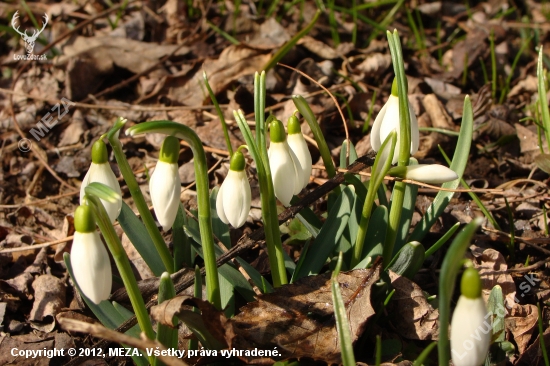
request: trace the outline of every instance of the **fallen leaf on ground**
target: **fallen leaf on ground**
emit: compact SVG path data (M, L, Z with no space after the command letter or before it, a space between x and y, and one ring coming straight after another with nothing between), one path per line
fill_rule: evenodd
M430 340L438 340L439 325L438 321L439 313L438 309L434 309L428 302L421 288L414 282L391 271L389 273L392 285L396 292L393 296L389 306L395 311L389 311L392 316L392 322L399 334L409 339Z

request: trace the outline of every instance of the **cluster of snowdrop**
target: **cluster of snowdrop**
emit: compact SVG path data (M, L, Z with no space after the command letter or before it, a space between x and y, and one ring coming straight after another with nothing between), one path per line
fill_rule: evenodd
M282 122L275 119L270 123L270 146L268 152L269 163L274 189L275 196L286 206L290 206L290 202L293 196L299 193L309 183L312 167L311 156L301 131L299 119L292 115L287 123L288 135L287 137ZM244 224L250 210L251 198L250 186L245 171L245 159L239 148L231 157L229 173L222 184L217 197L216 206L218 215L223 222L237 228Z
M272 179L275 197L285 206L289 206L293 196L298 194L309 183L312 167L312 160L297 117L293 115L289 119L287 125L288 135L281 121L274 119L269 123L270 143L268 153L270 173ZM96 303L107 298L111 287L110 283L97 281L97 278L111 278L111 272L107 253L96 231L92 216L88 209L88 214L75 215L76 234L73 241L72 260L76 279L83 293ZM178 172L179 139L169 135L163 142L156 167L149 181L151 198L157 219L164 231L170 230L175 220L180 200L181 184ZM223 222L236 228L241 226L246 222L251 204L251 190L245 170L246 162L240 147L231 157L229 173L221 186L217 197L216 206L218 215ZM92 162L82 184L80 195L81 207L85 207L85 187L94 181L107 185L118 195L118 199L114 201L101 200L111 221L115 221L121 210L121 191L117 180L109 165L106 144L100 139L94 143L92 150ZM399 104L395 82L391 95L374 122L371 134L372 147L376 152L390 133L395 130L399 141ZM455 172L441 165L416 165L390 169L390 174L399 177L431 183L441 183L458 178ZM411 154L418 150L418 125L414 112L410 108L411 126ZM399 154L399 143L397 143L392 163L396 164Z

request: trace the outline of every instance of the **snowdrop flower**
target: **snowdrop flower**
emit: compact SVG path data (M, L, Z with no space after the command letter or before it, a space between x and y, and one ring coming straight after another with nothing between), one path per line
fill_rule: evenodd
M392 164L396 164L398 160L399 154L400 138L399 134L400 130L399 113L399 104L397 79L394 79L392 86L392 91L386 103L382 108L374 121L371 132L371 144L374 151L378 151L385 140L389 133L395 129L398 133L397 137L396 150L393 157ZM410 152L412 156L418 149L419 143L419 138L418 123L413 110L410 104L409 105L411 128L411 147Z
M296 116L292 115L289 119L287 125L288 134L287 141L290 148L296 156L302 168L303 182L302 188L305 188L309 182L312 170L312 158L302 133L299 120Z
M284 206L290 206L290 202L293 196L298 194L302 189L304 185L304 176L303 169L298 159L295 154L290 148L286 140L286 136L282 122L275 119L270 124L270 137L271 141L268 153L269 162L273 183L275 196L279 199Z
M109 297L111 291L112 281L112 272L109 257L106 249L96 229L96 225L92 216L91 207L84 205L80 205L76 210L74 216L74 222L75 230L70 258L73 271L74 278L83 294L96 304L98 304Z
M150 194L154 210L158 221L165 231L169 230L174 223L180 201L181 185L177 164L179 153L180 140L172 136L167 136L163 142L156 167L150 178L149 182Z
M219 190L216 201L216 210L218 215L222 221L227 224L229 223L236 228L240 227L245 223L249 213L251 205L251 190L245 170L245 161L244 156L238 149L231 158L229 171Z
M388 173L391 176L418 181L430 184L440 184L458 179L458 175L452 170L442 165L434 164L420 164L418 165L400 166L392 168Z
M454 311L451 326L451 343L452 359L455 366L479 366L484 362L489 349L492 332L492 325L486 320L487 310L481 294L481 282L478 272L473 268L469 268L464 271L461 282L461 295Z
M92 162L89 169L82 182L80 192L80 205L84 204L85 187L94 182L102 183L108 186L116 192L121 197L114 202L109 202L102 199L101 201L112 223L116 220L120 213L122 204L122 193L118 182L108 162L108 155L106 146L101 138L92 145L91 158L92 156Z

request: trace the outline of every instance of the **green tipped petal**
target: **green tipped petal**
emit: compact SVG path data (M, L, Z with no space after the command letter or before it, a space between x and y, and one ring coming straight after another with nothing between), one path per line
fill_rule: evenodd
M75 210L74 217L74 221L75 231L82 233L86 233L95 232L96 228L96 224L93 218L92 211L90 207L86 205L81 205Z
M179 150L180 144L179 139L173 136L167 136L163 142L160 152L159 159L160 161L171 164L177 164L179 155Z
M481 292L482 288L479 274L477 270L471 267L465 270L462 276L461 283L461 291L462 295L468 298L472 299L476 299L481 297Z
M284 127L281 121L274 119L270 124L270 138L272 143L278 143L283 142L286 140L286 136L285 132Z
M242 171L245 169L246 163L244 156L239 150L238 150L233 153L233 155L230 160L230 169L234 171Z
M107 162L108 160L108 154L106 146L102 139L98 139L92 146L91 154L92 162L96 164L102 164Z
M398 97L398 89L397 78L394 78L393 83L392 81L391 95Z
M288 133L289 135L301 133L301 128L299 120L296 116L292 115L293 116L290 116L287 123L287 127Z

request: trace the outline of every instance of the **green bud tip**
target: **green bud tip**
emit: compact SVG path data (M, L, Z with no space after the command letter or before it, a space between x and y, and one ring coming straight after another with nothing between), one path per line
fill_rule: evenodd
M388 171L387 175L394 177L405 179L407 171L407 167L405 166L395 166L397 167L393 167Z
M245 159L243 153L238 150L233 153L233 154L230 160L230 169L234 171L243 171L245 168L246 164Z
M301 128L299 120L295 115L291 115L293 116L290 116L287 123L287 124L288 135L301 133Z
M398 89L397 78L394 78L393 82L392 83L391 94L396 97L398 97Z
M97 139L92 146L91 154L92 162L96 164L103 164L108 162L108 154L106 146L102 139Z
M472 267L468 267L464 272L462 276L461 283L461 291L462 295L468 298L472 299L476 299L481 297L481 291L482 289L481 284L481 280L478 271Z
M286 136L284 128L282 122L276 119L273 119L270 124L270 138L272 143L280 143L285 141L286 140Z
M173 164L177 164L178 161L180 144L179 139L173 136L169 136L164 139L160 152L159 160L166 163Z
M89 233L95 231L96 227L95 221L94 221L92 213L90 206L84 205L79 205L75 211L74 216L74 223L75 231L82 233Z

